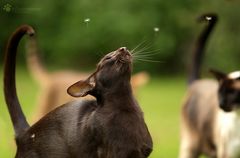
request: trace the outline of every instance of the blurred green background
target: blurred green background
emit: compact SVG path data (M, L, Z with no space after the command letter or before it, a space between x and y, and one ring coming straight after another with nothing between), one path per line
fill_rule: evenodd
M139 49L146 47L145 52L154 51L151 60L156 60L161 62L147 62L139 61L134 63L134 72L145 70L152 75L149 84L142 88L137 97L145 113L146 120L154 139L154 151L150 158L172 158L177 157L179 142L179 112L182 98L186 88L186 67L190 57L190 52L193 47L194 42L202 29L204 25L196 23L196 18L203 13L210 12L214 12L218 14L220 19L212 35L207 48L203 66L203 74L207 74L207 70L210 66L227 72L235 70L239 68L240 48L238 35L240 32L240 9L239 11L240 2L236 0L211 0L207 1L199 0L171 0L167 1L159 0L75 0L68 1L56 0L43 0L39 1L35 0L0 0L0 57L1 79L2 73L3 52L9 35L14 31L16 27L22 24L31 24L36 30L42 59L49 70L72 69L81 71L93 69L102 55L123 46L132 49L143 42ZM17 82L20 99L24 110L29 119L32 115L38 92L38 86L32 79L27 70L25 65L24 40L20 46L20 51L18 58ZM15 148L11 123L6 108L2 91L0 91L0 158L11 158L15 153ZM2 81L0 85L2 88Z
M68 1L56 0L43 0L39 1L35 0L0 0L0 51L4 50L5 43L10 33L18 26L22 24L31 24L36 30L39 43L45 63L51 67L57 66L73 68L77 70L86 68L87 69L93 68L101 55L116 49L122 46L132 49L140 43L145 41L145 46L151 46L147 51L158 50L158 54L153 59L163 61L158 63L136 62L135 71L144 69L156 74L163 74L181 73L185 71L186 60L192 47L192 45L203 26L196 22L196 18L203 13L210 12L216 12L219 16L220 20L212 37L206 55L207 66L215 67L227 71L235 70L238 66L238 60L240 56L240 40L237 35L239 34L240 16L239 10L240 2L236 0L208 0L210 1L197 0L193 1L189 0L171 0L167 1L159 0L75 0ZM20 60L22 64L24 61L24 55L20 55ZM158 32L154 31L154 28L159 28ZM85 23L86 18L91 20Z

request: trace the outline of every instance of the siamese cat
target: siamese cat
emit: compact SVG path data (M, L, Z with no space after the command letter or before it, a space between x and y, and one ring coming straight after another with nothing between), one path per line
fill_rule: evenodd
M87 95L93 96L93 99L87 100L79 100L67 103L57 108L46 115L33 125L31 127L26 120L17 96L15 79L16 59L17 48L21 38L25 35L34 36L34 31L32 27L28 25L21 25L10 37L5 54L4 67L4 96L13 125L14 129L17 148L17 152L15 158L147 158L150 154L152 150L152 139L145 123L143 113L138 103L132 93L132 88L130 84L133 57L126 47L122 47L105 55L100 61L97 66L96 71L91 74L87 79L78 81L67 89L68 94L75 97L83 97Z
M184 104L182 108L181 133L181 141L180 158L196 158L203 154L213 158L240 158L240 71L233 72L228 74L214 70L210 70L217 80L217 81L209 79L199 79L201 61L203 54L206 41L217 21L217 16L213 14L210 14L200 17L208 20L208 24L198 41L196 49L193 56L193 68L190 74L189 81L189 85Z
M188 88L187 92L182 109L181 118L181 140L179 158L198 158L201 154L205 154L210 157L217 157L217 151L216 132L215 134L217 118L216 120L217 113L223 111L219 108L218 99L218 90L219 84L217 81L208 79L200 79L200 69L204 52L205 46L210 35L215 26L218 19L217 14L205 14L201 16L197 19L201 22L207 22L206 26L198 38L196 42L195 47L193 51L193 56L188 81ZM213 74L218 74L215 70Z
M71 97L66 93L66 89L77 80L88 77L90 73L84 72L79 72L68 70L64 70L52 72L49 72L43 64L39 56L39 52L37 44L36 36L34 36L27 39L26 52L27 50L27 64L31 74L40 86L40 94L38 98L37 108L33 118L33 122L37 121L40 118L58 106L70 101L76 100L75 98ZM131 84L133 88L135 95L139 88L147 83L149 79L149 76L147 72L142 71L133 75L131 79ZM89 96L86 98L86 99L90 98Z

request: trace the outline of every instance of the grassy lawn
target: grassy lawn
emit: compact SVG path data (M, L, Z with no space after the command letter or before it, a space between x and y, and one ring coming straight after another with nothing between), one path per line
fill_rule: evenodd
M149 84L142 88L140 90L137 95L138 100L145 114L145 119L146 121L154 141L154 149L152 154L151 154L150 158L176 158L178 153L179 143L179 114L181 103L181 101L185 91L185 79L177 77L160 77L158 78L152 78L149 83ZM10 121L6 106L4 101L2 89L0 92L0 155L1 158L10 158L14 157L16 151L15 147L13 131L12 125ZM17 85L19 98L23 109L28 119L35 114L32 113L37 97L38 87L25 70L17 70ZM2 71L0 75L2 81ZM2 88L2 82L1 80L0 85Z

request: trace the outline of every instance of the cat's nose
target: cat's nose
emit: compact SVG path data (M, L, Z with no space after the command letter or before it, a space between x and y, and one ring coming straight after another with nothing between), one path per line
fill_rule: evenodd
M125 47L122 47L118 49L120 50L118 51L125 52L127 51L127 48Z
M131 56L131 54L126 47L122 47L117 50L117 51L120 56Z

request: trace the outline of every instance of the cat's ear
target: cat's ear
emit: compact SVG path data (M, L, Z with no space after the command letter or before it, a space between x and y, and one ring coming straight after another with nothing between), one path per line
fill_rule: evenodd
M75 83L68 88L67 91L68 94L74 97L83 97L89 94L91 90L92 91L93 90L95 86L95 82L91 81L91 79L87 79L85 80L81 80Z
M219 81L221 81L227 78L227 75L224 73L217 70L211 69L208 71L213 74L215 78Z

